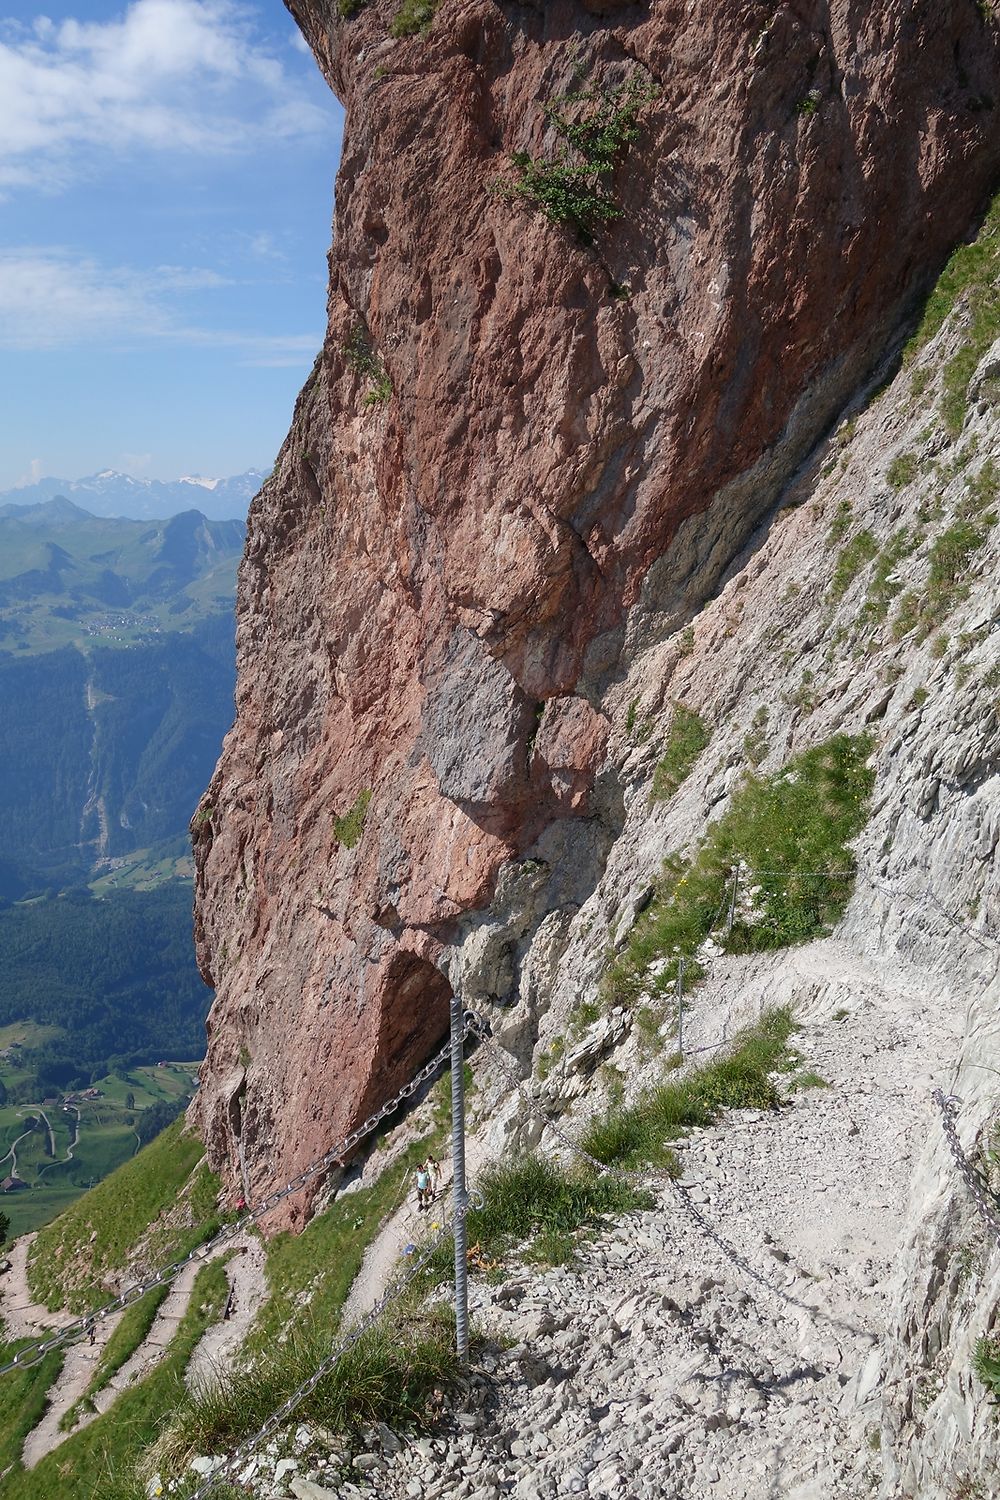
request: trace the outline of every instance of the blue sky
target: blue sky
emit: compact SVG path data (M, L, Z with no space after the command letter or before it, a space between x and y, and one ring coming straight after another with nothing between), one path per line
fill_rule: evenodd
M326 265L342 115L280 0L0 0L0 490L45 475L73 478L108 467L155 479L197 473L218 477L270 464L286 431L294 398L321 343L325 319Z

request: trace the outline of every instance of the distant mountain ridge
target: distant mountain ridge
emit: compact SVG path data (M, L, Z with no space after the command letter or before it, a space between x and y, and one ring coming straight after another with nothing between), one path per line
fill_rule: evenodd
M266 472L251 469L240 475L217 479L186 475L174 481L138 479L110 468L96 474L73 480L53 477L42 478L27 486L0 492L0 515L25 511L60 498L74 502L97 517L121 517L140 520L163 519L195 508L211 520L244 519L250 502L266 477Z
M237 519L215 521L192 508L166 519L142 520L95 516L62 496L33 506L7 505L0 507L0 638L20 649L50 649L96 637L119 640L187 627L211 613L232 610L236 568L244 537L244 523ZM128 611L128 618L108 618L107 611Z

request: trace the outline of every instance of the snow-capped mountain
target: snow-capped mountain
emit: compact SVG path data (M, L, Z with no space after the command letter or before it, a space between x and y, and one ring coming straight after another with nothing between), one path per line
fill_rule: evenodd
M58 496L74 501L91 514L103 517L125 517L142 520L166 518L184 511L196 509L212 520L244 519L251 500L265 479L266 473L252 469L241 475L218 479L189 474L174 481L139 479L107 468L96 474L79 479L43 478L27 486L0 493L0 502L25 507L47 502Z

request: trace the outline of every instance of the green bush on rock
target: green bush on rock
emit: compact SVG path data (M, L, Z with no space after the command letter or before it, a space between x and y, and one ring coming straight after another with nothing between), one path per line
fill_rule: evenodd
M573 227L582 243L591 244L597 226L620 217L623 211L607 182L639 134L639 113L659 92L650 79L634 77L620 87L604 91L595 88L567 94L545 104L545 115L561 142L551 159L536 159L526 152L515 153L511 159L518 174L513 180L501 180L498 190L530 200L554 223Z

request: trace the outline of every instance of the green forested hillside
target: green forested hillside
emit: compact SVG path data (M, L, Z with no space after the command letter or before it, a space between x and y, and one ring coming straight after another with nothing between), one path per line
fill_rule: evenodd
M25 881L29 888L86 879L95 861L145 847L183 832L212 770L232 714L234 656L232 616L215 614L191 630L122 649L98 645L86 655L73 647L23 659L0 658L0 843L10 861L35 875Z
M0 902L87 880L111 860L181 836L214 766L223 735L231 722L235 673L233 609L236 563L244 534L241 522L211 523L194 511L158 523L98 519L61 499L0 516L0 841L5 863L0 869Z
M72 890L59 897L21 903L0 912L0 1024L33 1022L52 1031L31 1033L16 1057L16 1074L6 1070L7 1088L27 1099L90 1083L113 1069L153 1063L164 1057L200 1057L204 1050L204 1020L211 997L195 967L191 936L191 890L186 882L169 882L152 891L119 890L100 900L83 890Z
M8 507L0 508L0 640L18 653L49 651L65 645L97 641L124 644L187 628L209 613L230 608L234 590L236 565L242 545L244 527L240 521L210 522L197 511L188 511L164 521L148 522L96 517L59 497L32 508Z
M87 711L85 691L88 668L85 657L71 647L26 660L0 659L0 843L12 864L30 869L82 869L84 862L79 846L82 808L86 802L93 731Z

